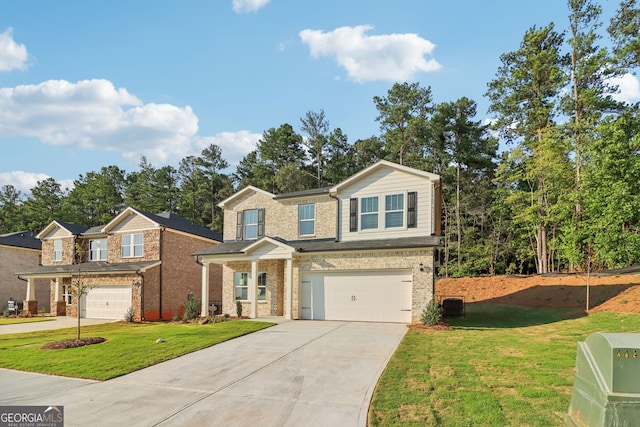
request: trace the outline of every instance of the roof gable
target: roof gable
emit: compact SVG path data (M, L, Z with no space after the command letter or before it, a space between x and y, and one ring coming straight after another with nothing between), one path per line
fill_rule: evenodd
M60 221L54 220L46 227L42 231L36 235L36 238L43 240L48 238L55 234L59 234L58 238L59 237L72 237L76 235L80 235L88 229L88 227L81 226Z
M380 160L374 164L364 169L341 182L330 189L331 193L335 194L341 190L363 179L372 174L384 169L394 170L425 178L431 181L440 181L440 176L432 173L408 167L384 160Z
M250 185L235 193L229 197L218 204L218 206L224 209L225 208L234 201L247 195L251 193L257 193L262 194L270 198L276 197L275 195L259 188Z

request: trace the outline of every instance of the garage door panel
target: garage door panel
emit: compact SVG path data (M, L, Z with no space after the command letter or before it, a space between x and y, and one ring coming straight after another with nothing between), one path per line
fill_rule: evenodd
M88 294L83 297L83 309L82 316L88 318L111 319L117 320L124 318L127 311L132 305L132 287L126 286L97 286L90 290Z
M310 273L305 274L303 280L302 299L303 303L302 318L304 319L390 322L411 323L412 284L410 271L398 271L392 272L386 271L370 272ZM312 307L305 310L305 302Z

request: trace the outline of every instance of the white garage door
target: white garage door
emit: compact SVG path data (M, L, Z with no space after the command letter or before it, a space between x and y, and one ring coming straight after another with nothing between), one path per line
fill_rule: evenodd
M319 320L338 320L388 322L411 323L412 293L412 276L411 271L387 271L369 272L309 273L303 275L302 285L301 312L302 319Z
M121 286L98 286L90 290L88 294L83 297L83 306L82 317L88 318L107 319L112 319L116 320L125 318L125 314L132 305L132 289L130 285L125 285Z

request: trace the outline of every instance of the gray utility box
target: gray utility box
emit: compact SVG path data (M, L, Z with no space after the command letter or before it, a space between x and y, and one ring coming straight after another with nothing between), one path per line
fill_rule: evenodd
M595 427L640 426L640 334L630 333L595 333L588 336L585 341L578 343L574 387L569 410L565 417L565 425L580 427L584 426Z

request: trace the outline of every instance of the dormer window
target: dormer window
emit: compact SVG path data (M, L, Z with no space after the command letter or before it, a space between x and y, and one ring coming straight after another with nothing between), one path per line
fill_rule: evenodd
M122 235L121 254L123 258L139 257L143 256L143 233L136 233L134 234L126 234Z
M62 261L62 240L53 240L54 254L54 261Z
M107 239L94 239L90 240L89 247L90 247L89 256L90 261L107 261Z

